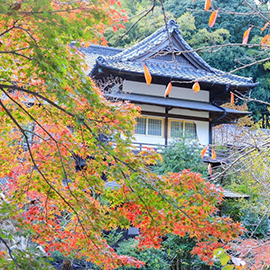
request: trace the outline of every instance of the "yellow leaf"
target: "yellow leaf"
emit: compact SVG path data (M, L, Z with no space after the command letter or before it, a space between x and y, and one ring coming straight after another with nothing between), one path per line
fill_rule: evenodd
M227 264L230 259L230 256L225 253L221 255L219 259L220 259L221 265L224 266Z
M203 158L208 148L208 146L206 146L201 152L201 158Z
M147 85L150 85L152 80L152 77L146 65L143 65L144 69L144 74Z
M210 17L209 20L209 27L213 27L216 21L216 19L218 14L218 10L212 12Z
M268 27L269 23L268 21L263 27L262 29L261 27L261 32L262 32Z
M217 155L216 157L216 153L214 149L212 147L211 153L212 151L212 159L216 159Z
M85 48L89 47L91 44L90 42L85 42L84 45Z
M172 87L172 83L170 82L167 86L165 91L164 98L168 97L171 91Z
M192 89L194 90L194 94L195 93L200 91L200 86L198 82L197 82L193 84Z
M211 7L211 0L205 0L205 8L204 8L206 11L210 9L209 8Z
M247 44L249 37L250 32L252 28L252 26L250 27L244 32L242 44Z
M231 94L231 102L230 100L231 105L234 105L234 95L232 91Z
M232 265L227 265L223 267L222 270L233 270L234 266Z
M218 248L213 251L213 255L216 257L220 257L223 253L225 253L224 249L222 248Z
M270 34L267 35L263 37L263 40L262 38L260 45L261 43L262 49L264 45L270 45Z

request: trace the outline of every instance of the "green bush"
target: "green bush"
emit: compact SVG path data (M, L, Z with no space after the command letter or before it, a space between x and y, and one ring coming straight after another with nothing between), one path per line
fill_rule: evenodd
M157 165L153 167L154 172L160 174L164 174L168 172L174 172L178 173L185 169L189 169L194 172L200 172L203 176L207 177L207 167L202 161L200 154L202 148L197 141L182 139L173 141L161 154L164 161L158 163Z
M117 253L120 255L124 255L131 256L145 262L145 266L140 269L147 270L163 270L170 269L170 267L166 252L162 249L156 249L152 248L148 249L139 249L138 246L139 241L135 239L127 239L129 240L125 240L120 243L118 248L117 249ZM131 267L123 266L116 269L121 270L134 270L138 268L134 267Z

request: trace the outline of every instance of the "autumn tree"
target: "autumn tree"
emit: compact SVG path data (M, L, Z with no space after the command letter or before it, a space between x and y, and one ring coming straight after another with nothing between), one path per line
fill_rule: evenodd
M182 33L190 38L190 44L195 45L195 50L201 54L211 65L225 70L230 73L236 73L242 75L254 77L261 84L248 96L243 96L239 92L235 99L247 101L249 108L253 113L254 120L264 119L259 123L263 127L269 127L269 92L269 22L269 8L266 1L255 2L251 1L196 1L190 2L181 0L181 5L187 8L179 8L179 1L168 1L163 2L177 19L183 19L183 12L188 11L194 15L187 15L189 19L189 26L194 25L190 31L182 31ZM246 217L243 221L249 230L247 234L251 237L240 239L238 243L234 245L234 254L231 250L231 257L222 251L220 255L225 265L231 259L237 268L243 268L245 263L250 269L264 269L269 267L269 242L267 237L261 240L255 238L259 236L265 235L267 228L258 233L260 227L269 217L269 180L269 171L267 166L269 159L269 142L267 134L261 133L257 136L252 129L250 138L244 137L243 149L230 157L231 161L230 165L224 168L218 176L222 177L228 170L237 179L238 191L244 186L243 180L255 190L256 195L252 197L252 204L248 204L250 210L260 218L255 219ZM148 11L151 7L151 1L145 1L141 3L148 3ZM233 269L234 265L226 265L224 269ZM240 254L245 261L234 257ZM195 25L201 29L197 31ZM190 19L195 17L195 22ZM230 62L227 58L233 59Z
M259 121L256 126L251 127L250 122L246 122L246 125L241 127L240 132L238 132L238 140L236 146L238 150L230 157L231 163L225 167L215 176L213 180L226 176L231 177L231 186L234 186L236 191L244 190L250 194L250 201L242 204L241 209L242 221L247 229L245 236L232 243L229 253L224 252L224 250L216 250L217 256L223 256L227 258L224 262L226 269L234 269L232 264L227 264L230 259L237 269L268 269L270 264L269 257L269 238L268 234L269 206L269 170L268 166L269 158L269 139L268 130L259 130L260 125L267 128L267 122L263 116L261 123ZM263 63L264 73L262 73L258 79L263 85L259 88L256 95L252 94L244 96L239 93L235 95L239 100L250 104L250 108L264 108L264 114L269 115L267 107L270 105L268 101L269 76L267 72L269 64L269 28L268 7L264 5L260 5L244 0L244 4L250 9L247 13L242 13L237 10L233 11L220 9L216 6L212 6L210 1L205 1L205 9L212 13L209 18L209 24L215 24L216 17L215 12L221 12L220 20L224 14L235 14L241 16L248 14L258 19L255 24L246 25L244 29L241 44L235 44L235 46L249 47L243 52L250 52L252 47L258 47L258 53L244 62L232 72ZM255 76L259 74L254 72ZM235 129L231 128L231 131Z
M0 87L0 133L0 175L1 179L0 222L1 257L0 263L1 269L44 269L45 265L40 260L42 256L49 256L53 251L58 251L68 258L83 258L106 269L112 269L124 264L140 267L145 263L133 258L117 254L101 236L103 231L119 227L125 229L133 225L140 229L139 248L160 247L161 237L169 233L180 235L187 234L198 242L192 252L211 264L212 250L226 244L241 232L241 226L230 219L216 216L217 206L222 200L222 196L217 188L203 179L199 174L186 171L161 177L151 172L147 165L154 164L159 157L156 153L148 150L136 155L132 152L131 142L137 111L131 104L113 104L105 100L100 91L87 76L83 56L78 49L81 46L88 46L89 42L105 41L102 34L106 25L123 28L120 18L125 18L119 2L100 0L90 1L40 0L12 1L0 0L0 52L1 56ZM31 252L28 246L24 245L24 249L18 245L23 242L31 243L31 247L39 246L43 253ZM108 182L114 182L115 189L106 188Z

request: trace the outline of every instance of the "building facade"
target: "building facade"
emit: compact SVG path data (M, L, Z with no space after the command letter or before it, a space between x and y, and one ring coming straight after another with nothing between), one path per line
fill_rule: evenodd
M256 86L252 79L234 75L215 69L207 64L186 42L182 37L177 24L172 19L168 24L130 48L126 49L113 48L94 45L83 49L89 68L89 74L101 88L107 99L121 101L129 101L140 106L142 115L137 119L134 138L138 143L167 145L174 138L183 137L197 140L203 145L212 144L212 128L217 125L225 123L234 123L240 118L248 114L248 112L233 110L221 106L230 100L231 93L245 93ZM145 65L152 76L152 81L150 85L145 84ZM172 83L172 88L169 97L163 97L168 83ZM200 86L200 91L194 93L192 87L197 81Z

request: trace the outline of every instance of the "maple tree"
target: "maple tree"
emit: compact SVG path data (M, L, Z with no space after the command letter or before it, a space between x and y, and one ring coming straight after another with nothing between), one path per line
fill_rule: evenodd
M111 103L102 97L101 92L87 76L83 56L76 47L83 45L88 47L88 42L104 42L102 34L107 24L122 28L120 19L123 15L119 2L112 0L78 1L28 0L16 2L12 1L0 0L0 52L1 56L0 87L0 133L0 175L1 181L0 220L1 224L0 239L2 241L0 265L2 269L44 269L29 252L11 247L13 239L18 235L29 238L32 245L40 245L48 256L56 250L71 258L83 258L100 266L104 269L112 269L122 264L140 267L145 263L133 258L117 254L101 236L103 231L119 227L125 229L132 225L140 229L140 247L160 247L161 237L168 233L184 235L197 239L198 244L192 251L211 264L212 250L224 245L242 232L241 226L230 219L216 216L217 206L222 200L222 196L216 187L202 179L200 175L187 170L179 174L169 174L161 177L151 172L147 165L154 164L159 158L158 154L147 149L136 156L132 151L131 140L138 110L133 105L126 103ZM115 182L118 187L114 189L106 188L106 182Z
M252 202L248 204L249 211L253 211L253 221L252 216L248 217L253 222L246 222L247 228L252 226L252 231L242 239L240 239L232 244L230 254L236 254L241 258L236 258L232 256L224 255L227 259L232 261L235 265L226 265L227 269L242 269L268 269L270 264L269 255L269 237L265 234L262 239L258 239L258 229L269 222L269 170L267 165L269 158L269 142L267 133L259 130L260 121L257 124L251 128L242 127L242 134L238 137L242 140L238 145L241 149L241 153L237 152L235 156L231 156L232 164L226 167L221 174L227 173L231 170L230 175L239 175L241 179L237 179L239 188L244 185L241 180L252 190L251 194ZM244 3L250 10L250 14L256 16L258 20L256 24L246 25L243 33L242 46L250 45L259 47L261 56L247 64L237 69L235 71L260 63L264 63L264 69L268 70L269 64L269 19L267 15L269 12L269 6L260 6L245 0ZM237 93L236 97L247 102L255 102L265 106L269 106L266 96L261 95L261 100L256 99ZM249 35L257 29L261 29L260 35L257 38L259 44L253 45ZM217 11L215 6L213 8L209 21L210 28L215 24ZM269 86L269 75L266 75L267 83L262 86L267 89ZM231 97L231 104L234 105L234 94ZM211 1L206 1L211 7ZM262 122L262 126L265 127L265 123ZM268 224L265 230L268 231ZM223 9L222 13L227 13Z
M249 12L240 10L235 10L228 6L228 10L223 7L220 9L217 2L206 0L205 3L205 10L211 13L208 23L208 27L214 27L216 20L222 21L224 17L231 15L242 16L250 15L250 20L244 24L245 28L242 29L242 32L238 30L241 35L238 43L226 44L219 45L213 40L213 46L202 47L198 38L198 44L203 48L200 50L206 50L208 53L211 49L217 52L223 47L229 46L240 47L243 55L247 56L247 50L253 47L258 47L252 53L254 57L247 57L245 62L238 61L239 67L237 67L232 72L240 71L248 67L266 62L263 69L269 69L269 57L268 53L269 49L269 27L268 8L258 6L253 3L248 1L244 1L245 6L250 10ZM253 240L245 240L237 250L239 256L239 250L242 250L241 255L246 257L250 267L257 268L263 268L270 265L267 254L269 253L269 248L268 241L257 241ZM232 257L232 260L238 270L247 263L245 262L241 262L241 259ZM260 156L260 153L254 152L258 150L254 148L255 149L249 149L245 152L245 156L249 157L249 154ZM263 147L263 151L268 153L268 149L269 145L266 141ZM224 264L226 264L226 260L230 260L230 257L223 252ZM267 80L263 88L268 90L269 86L269 79L267 74ZM231 105L234 105L235 99L235 95L231 92ZM226 265L223 269L233 269L234 265ZM244 98L239 92L236 98ZM165 97L167 97L169 91L165 90ZM266 185L268 191L268 184L263 181L263 185ZM251 159L247 164L252 164L253 160ZM220 58L224 61L224 53ZM263 154L260 160L262 161L264 156ZM261 171L265 171L264 166ZM249 248L245 249L246 244ZM235 34L234 36L235 40L237 40ZM250 102L252 99L247 98ZM252 251L252 246L255 249ZM204 29L206 33L208 30ZM234 3L230 3L231 6ZM167 88L169 90L169 84ZM247 167L250 169L251 166ZM177 10L182 10L178 8ZM268 114L270 113L266 110Z

